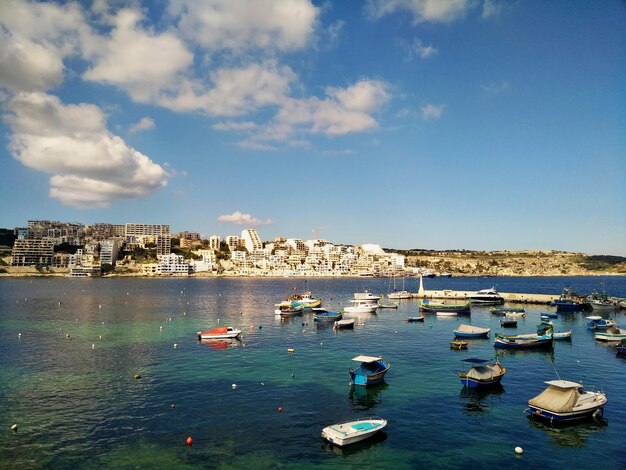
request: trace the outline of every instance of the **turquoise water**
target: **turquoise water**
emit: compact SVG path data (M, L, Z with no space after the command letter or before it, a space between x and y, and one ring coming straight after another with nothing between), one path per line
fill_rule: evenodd
M556 342L553 353L533 352L502 353L501 362L507 369L502 390L486 395L467 394L455 376L465 366L462 357L494 358L493 339L471 341L468 352L448 349L458 320L430 317L422 324L403 321L418 312L418 301L403 301L399 309L358 316L356 329L336 332L329 326L317 326L309 315L282 320L273 316L273 305L294 290L311 289L329 307L342 307L355 291L387 292L389 282L379 279L325 279L304 281L287 279L41 279L5 279L0 282L0 421L6 429L0 433L0 465L4 468L346 468L356 467L405 468L456 468L468 465L484 467L589 466L602 462L603 468L626 468L622 446L626 428L626 360L618 358L610 347L596 342L585 326L585 314L570 314L555 320L556 330L574 330L572 342ZM604 420L563 429L547 427L529 420L522 412L528 399L538 394L555 375L553 363L561 377L601 388L608 396ZM626 296L626 277L606 278L460 278L424 280L428 289L476 290L494 285L505 292L558 293L566 284L583 293L604 287L611 295ZM384 417L390 424L377 438L342 450L326 445L320 437L321 429L329 424L374 415ZM372 389L349 386L348 368L356 354L383 355L392 364L385 384ZM241 342L197 342L195 332L219 325L239 326L244 332ZM471 324L499 330L499 318L491 316L486 308L472 308ZM527 307L527 319L519 321L517 333L532 332L546 306ZM617 324L626 325L625 313L616 313ZM514 453L516 445L525 448L522 457ZM184 445L188 435L194 439L191 448ZM9 429L14 422L20 427L16 434ZM417 290L412 279L406 289Z

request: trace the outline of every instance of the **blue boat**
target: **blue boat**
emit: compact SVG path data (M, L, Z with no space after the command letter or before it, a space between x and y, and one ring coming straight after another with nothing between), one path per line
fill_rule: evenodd
M607 402L606 396L603 392L585 390L581 384L574 382L559 379L545 382L549 386L543 392L528 401L528 407L525 411L532 418L539 418L547 421L551 424L556 423L568 423L602 415L604 406Z
M469 338L484 338L489 335L490 329L488 328L483 328L464 324L460 324L458 328L455 330L453 332L456 337Z
M589 307L589 304L585 302L583 297L576 294L575 292L568 288L565 288L562 293L559 299L554 301L554 305L556 306L557 312L573 312L585 310Z
M490 388L499 385L502 378L506 372L506 368L502 367L498 360L493 364L487 364L489 361L483 359L471 358L463 359L464 362L469 362L473 364L473 367L467 372L459 372L458 376L462 384L466 387L479 390Z
M313 319L316 322L331 322L339 320L343 317L341 312L334 312L325 310L321 310L315 309L315 313Z
M495 348L513 349L520 349L524 350L533 349L551 349L553 346L553 325L544 323L537 326L537 333L532 334L514 335L506 335L496 334L496 339L494 345Z
M607 329L615 325L615 321L611 319L605 319L596 315L586 317L589 321L586 328L595 330L600 329Z
M381 357L376 357L370 356L360 355L353 358L352 360L361 363L359 368L349 370L350 378L350 384L368 386L379 383L384 380L384 377L390 367L390 363Z
M617 356L624 357L626 357L626 339L622 339L619 344L616 348L616 352Z
M558 318L558 314L556 313L545 312L541 312L541 317L554 318Z

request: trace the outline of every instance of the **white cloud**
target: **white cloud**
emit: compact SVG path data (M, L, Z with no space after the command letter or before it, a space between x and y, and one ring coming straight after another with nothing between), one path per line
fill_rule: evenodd
M225 222L240 225L254 226L267 225L274 223L270 218L264 221L253 217L249 214L245 214L239 211L236 211L231 214L225 215L220 215L217 220L221 222Z
M488 93L492 93L496 94L504 92L510 88L508 81L504 80L500 81L502 82L496 83L491 83L486 85L482 85L481 87L484 91Z
M216 130L225 131L249 131L258 127L254 122L246 121L239 122L233 121L229 121L227 122L220 122L213 125L212 128Z
M103 82L117 86L126 91L136 102L153 102L167 90L175 90L186 69L193 63L193 56L180 39L170 32L159 34L144 30L138 25L143 19L143 15L135 10L127 9L119 12L114 20L114 28L109 39L104 41L99 49L93 51L90 59L94 60L94 65L84 73L83 78L89 81Z
M473 4L468 0L368 0L366 7L366 11L371 18L377 19L397 11L407 11L413 14L415 23L430 22L451 22L464 16Z
M481 17L484 19L487 19L498 16L502 13L503 9L503 5L492 0L485 0L483 4L483 9Z
M413 48L412 49L420 58L425 59L429 58L437 54L438 50L434 47L430 45L426 46L419 38L416 38L413 44Z
M133 124L130 128L130 132L132 133L144 131L154 129L156 125L154 120L149 117L143 117L137 123Z
M152 161L145 155L130 147L118 136L112 134L106 129L105 116L98 107L91 104L63 105L57 97L41 93L20 93L9 104L9 113L3 117L11 128L10 149L14 157L28 167L53 174L50 180L50 196L58 199L64 204L80 208L107 206L113 200L145 196L166 185L168 174L162 167Z
M441 104L442 105L435 105L430 103L425 105L420 108L422 117L425 120L435 120L440 118L444 110L445 105Z
M286 51L304 48L308 44L314 32L319 14L319 9L308 0L209 0L201 2L194 0L171 0L168 7L169 13L178 19L178 28L185 37L210 50L228 49L235 52L249 49L276 50Z

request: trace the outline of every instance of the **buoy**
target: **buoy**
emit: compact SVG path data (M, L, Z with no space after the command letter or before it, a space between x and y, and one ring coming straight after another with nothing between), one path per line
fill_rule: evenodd
M177 348L178 344L177 346L177 343L174 343L173 346L175 348Z
M292 373L292 378L295 378L295 373Z
M101 304L99 304L99 308L101 308Z
M66 334L66 338L70 338L70 334Z
M141 375L139 374L134 374L134 379L137 380L141 378Z
M92 350L95 349L95 344L92 344Z
M517 454L521 454L523 453L523 449L522 448L518 446L519 447L515 447L515 451Z
M260 324L259 329L262 329L262 325L261 326Z
M231 387L232 387L233 391L234 390L237 388L237 384L235 384L233 383Z
M323 344L323 342L320 342L320 346L324 345Z
M160 330L161 332L163 327L161 326L160 326Z
M278 412L282 412L283 411L282 407L278 407Z
M173 402L171 405L172 410L173 409L177 407L176 406Z
M102 337L103 336L99 335L99 339L102 339Z
M18 425L17 424L13 424L11 427L11 429L13 432L17 432L18 428Z
M293 348L288 348L287 351L289 353L294 353L295 351L295 349Z
M20 333L18 333L18 337L20 337L21 339L22 334Z
M104 323L106 322L102 321L102 325L106 324Z
M264 386L264 384L265 383L261 382L261 385Z
M191 446L193 442L192 438L193 437L189 436L186 441L187 446Z

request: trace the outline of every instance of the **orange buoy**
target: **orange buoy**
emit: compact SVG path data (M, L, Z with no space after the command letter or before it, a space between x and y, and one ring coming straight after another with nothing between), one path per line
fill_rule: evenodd
M283 411L282 407L278 407L278 412L282 412Z
M190 437L192 436L189 436L186 441L187 446L191 446L193 442L192 438Z

